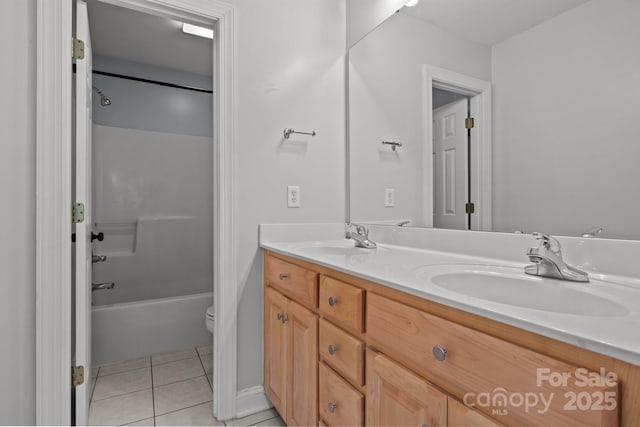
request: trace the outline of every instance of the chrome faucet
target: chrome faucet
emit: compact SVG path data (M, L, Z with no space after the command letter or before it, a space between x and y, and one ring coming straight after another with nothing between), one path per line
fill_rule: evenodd
M535 232L531 234L541 243L538 247L529 247L527 251L527 257L534 263L525 267L525 274L548 277L571 281L586 282L590 281L587 273L565 263L562 257L560 242L553 237L542 233Z
M584 238L593 238L595 237L604 231L603 227L596 226L588 229L581 233L581 237Z
M364 225L356 224L351 224L356 228L356 232L346 231L346 238L354 240L355 246L360 248L375 249L377 246L377 244L368 239L368 235L369 231L367 229Z
M116 283L112 282L108 282L106 283L93 283L92 286L92 292L100 290L109 290L114 288Z

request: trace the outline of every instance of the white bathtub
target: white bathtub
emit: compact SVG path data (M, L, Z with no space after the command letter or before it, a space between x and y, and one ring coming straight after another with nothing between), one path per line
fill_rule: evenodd
M157 353L179 350L212 343L212 335L205 327L206 308L213 304L213 292L178 297L164 298L109 305L95 306L92 311L92 357L94 365L131 359Z

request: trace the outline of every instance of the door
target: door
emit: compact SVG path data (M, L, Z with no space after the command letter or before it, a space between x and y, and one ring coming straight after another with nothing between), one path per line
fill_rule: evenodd
M366 421L366 426L389 426L393 425L404 426L445 426L447 422L447 396L432 386L425 380L381 354L367 348L366 368L367 372Z
M465 427L501 427L502 424L487 417L481 413L471 408L467 407L462 403L448 396L447 406L448 416L448 424L452 426Z
M75 158L75 169L74 202L84 204L84 220L74 220L76 237L75 250L75 365L84 367L84 382L75 387L75 419L77 425L87 425L91 386L91 308L92 256L91 234L92 230L91 179L91 163L92 71L92 55L86 2L77 0L76 31L77 39L84 41L84 59L76 59L76 68L75 93L76 99Z
M468 199L468 133L464 123L468 113L468 99L463 99L438 108L433 111L434 123L433 150L434 154L434 202L433 224L435 228L458 229L468 229L468 216L465 211L465 206Z
M265 392L275 407L282 417L286 417L287 368L286 357L287 356L286 349L287 329L283 320L286 313L287 303L287 299L281 294L269 287L265 287L264 318L264 358Z
M290 300L288 311L285 318L289 336L287 350L287 356L289 379L287 393L288 397L286 421L287 425L310 426L317 425L318 403L318 376L317 372L318 356L317 346L318 340L318 320L316 315L309 310Z

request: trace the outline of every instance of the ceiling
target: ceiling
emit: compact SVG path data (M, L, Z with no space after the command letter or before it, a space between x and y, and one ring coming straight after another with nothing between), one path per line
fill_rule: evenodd
M418 18L472 41L489 46L496 44L581 4L585 3L590 0L421 0L416 6L403 8L402 12Z
M88 5L92 47L94 54L101 55L208 76L212 76L212 40L182 33L182 23L177 21L103 3L99 1L89 1Z

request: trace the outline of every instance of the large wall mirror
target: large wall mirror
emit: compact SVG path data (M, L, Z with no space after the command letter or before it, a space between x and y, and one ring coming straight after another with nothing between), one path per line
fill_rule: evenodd
M538 231L567 236L593 235L601 238L640 239L640 4L639 0L420 0L415 6L402 8L352 46L348 55L349 203L348 222L524 233Z

